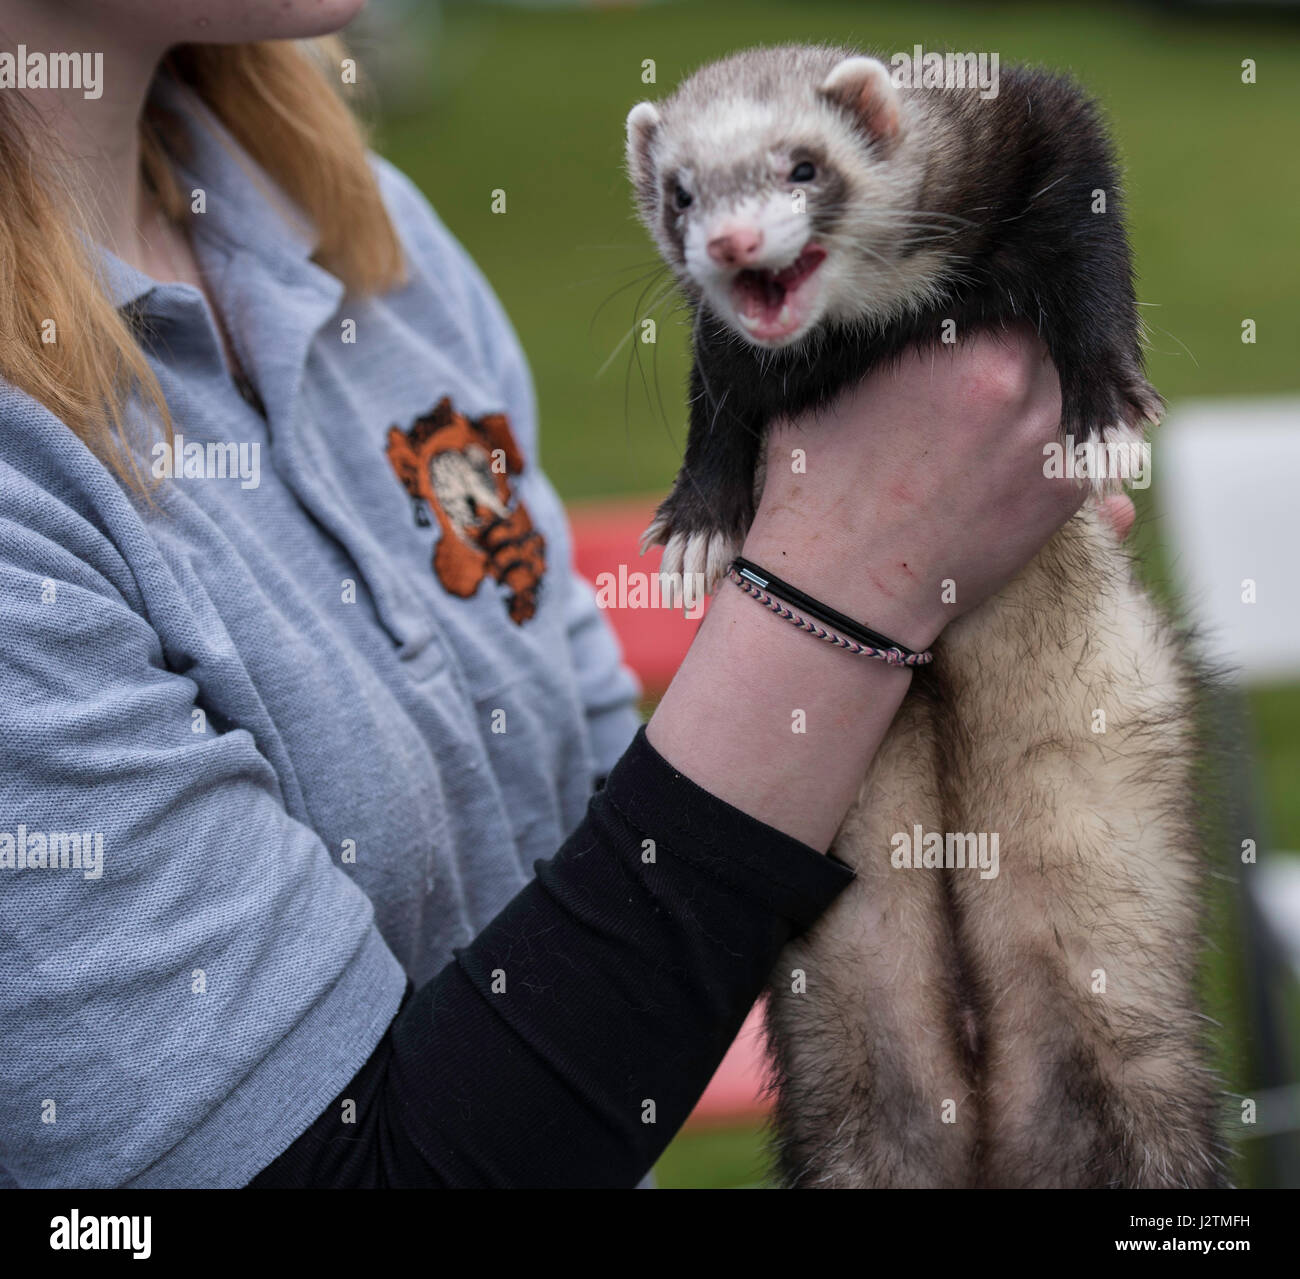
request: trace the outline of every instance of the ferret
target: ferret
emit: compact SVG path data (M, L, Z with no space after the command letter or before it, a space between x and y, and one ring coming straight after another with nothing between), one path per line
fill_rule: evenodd
M785 1185L803 1187L1207 1187L1228 1184L1196 989L1204 852L1194 792L1201 676L1190 647L1134 581L1128 559L1090 501L1003 592L947 626L914 682L831 849L857 877L813 928L781 953L768 1003L777 1165ZM880 59L849 48L792 46L745 51L699 69L662 103L639 102L627 116L626 157L639 214L681 287L693 318L690 424L683 466L644 539L665 546L662 573L701 573L715 590L748 530L762 484L761 447L770 422L811 412L906 348L1027 322L1044 340L1061 378L1063 436L1083 441L1140 442L1164 406L1146 378L1116 159L1097 105L1067 77L1003 65L996 97L972 88L904 87ZM997 843L997 873L964 859L979 834Z

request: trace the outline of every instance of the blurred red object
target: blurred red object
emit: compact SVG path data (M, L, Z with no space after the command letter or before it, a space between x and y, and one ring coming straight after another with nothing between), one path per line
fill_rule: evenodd
M649 590L648 577L658 571L663 549L655 546L642 557L639 553L640 538L652 519L659 497L649 496L570 505L568 513L574 537L575 565L580 573L595 586L622 646L625 660L641 679L648 694L662 693L672 679L694 636L699 621L687 618L682 610L659 606L628 606L628 601L637 601L636 589ZM657 599L657 590L648 598Z
M770 1066L764 1047L762 1021L764 1004L760 1001L754 1007L686 1124L691 1128L731 1126L741 1123L755 1123L762 1119L770 1108L765 1092Z

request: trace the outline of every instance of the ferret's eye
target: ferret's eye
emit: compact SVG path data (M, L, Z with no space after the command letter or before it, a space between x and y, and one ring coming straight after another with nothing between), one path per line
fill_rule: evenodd
M676 183L674 195L675 204L678 209L684 209L692 203L693 198L691 194L683 188L682 184Z
M789 182L802 183L812 181L816 175L815 165L808 161L804 161L795 166L789 176Z

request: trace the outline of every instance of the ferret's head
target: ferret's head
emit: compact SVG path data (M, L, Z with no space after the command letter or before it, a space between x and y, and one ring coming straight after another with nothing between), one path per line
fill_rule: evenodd
M931 287L931 255L904 252L925 166L907 140L911 126L898 90L881 61L836 48L787 47L752 50L704 67L661 104L638 103L627 118L627 161L642 219L686 289L739 334L757 346L773 349L797 344L824 322L887 318Z

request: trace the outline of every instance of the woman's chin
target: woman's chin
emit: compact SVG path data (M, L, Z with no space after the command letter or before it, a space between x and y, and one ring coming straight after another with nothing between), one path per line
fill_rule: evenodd
M98 10L103 17L123 23L129 20L147 22L150 36L166 35L171 43L239 43L281 39L305 39L336 33L343 29L365 8L366 0L246 0L112 0L104 0Z

